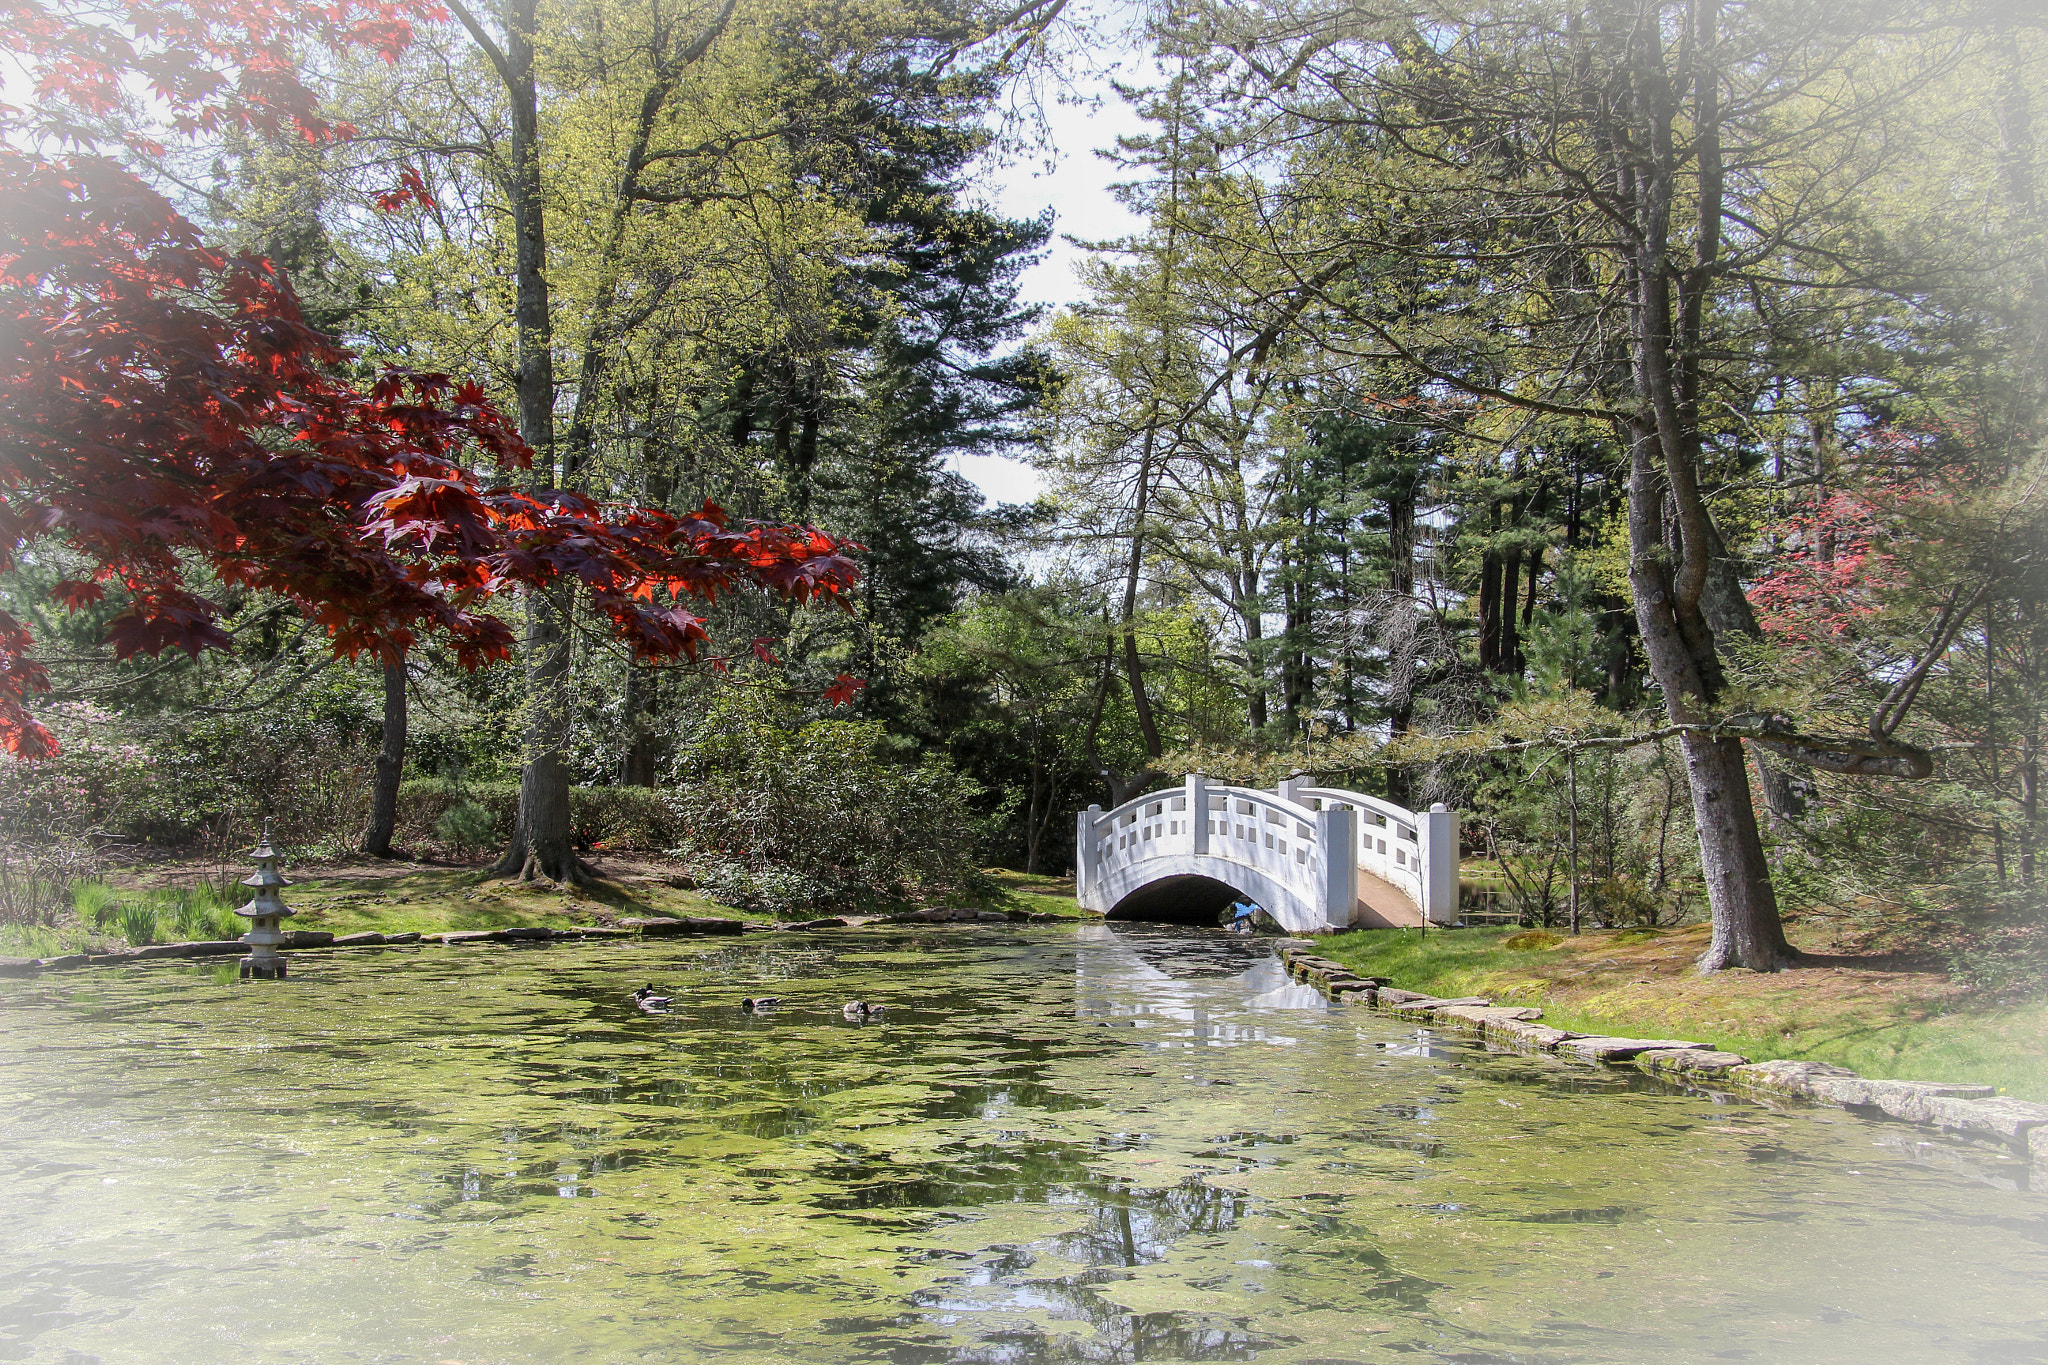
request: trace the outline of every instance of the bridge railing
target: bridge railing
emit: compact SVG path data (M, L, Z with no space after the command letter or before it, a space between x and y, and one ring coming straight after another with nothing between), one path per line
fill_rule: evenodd
M1459 829L1457 815L1438 802L1427 812L1416 812L1385 799L1350 790L1310 786L1297 780L1280 784L1294 801L1316 808L1347 807L1358 812L1358 864L1360 869L1396 887L1411 899L1430 923L1451 923L1458 918Z
M1316 926L1350 924L1357 895L1357 873L1363 871L1393 885L1433 923L1452 923L1458 910L1458 819L1441 804L1419 814L1384 799L1345 789L1316 787L1298 779L1282 783L1280 792L1218 784L1194 773L1180 786L1139 795L1108 811L1092 805L1077 821L1077 899L1094 906L1109 889L1106 882L1132 863L1159 857L1205 857L1255 868L1300 902Z
M1257 869L1314 908L1317 924L1348 924L1356 895L1355 857L1326 857L1328 848L1349 849L1356 843L1356 817L1348 807L1316 810L1270 791L1211 783L1196 773L1179 788L1146 793L1107 811L1093 806L1079 816L1077 835L1077 896L1086 904L1102 881L1123 865L1146 858L1173 855L1216 858Z

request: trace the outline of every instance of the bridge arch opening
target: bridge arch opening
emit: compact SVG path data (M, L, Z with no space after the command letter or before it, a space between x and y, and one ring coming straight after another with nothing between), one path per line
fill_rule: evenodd
M1209 926L1217 925L1224 910L1234 902L1253 898L1243 891L1215 878L1193 874L1164 876L1132 891L1107 912L1106 919Z

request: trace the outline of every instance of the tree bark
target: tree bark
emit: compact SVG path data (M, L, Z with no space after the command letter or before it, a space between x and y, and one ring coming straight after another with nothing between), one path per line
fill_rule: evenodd
M1631 454L1629 485L1630 581L1644 650L1671 722L1701 724L1723 683L1713 633L1701 607L1713 560L1713 530L1699 485L1698 356L1704 305L1718 257L1722 209L1717 70L1711 65L1715 26L1713 0L1699 0L1688 50L1700 67L1689 74L1696 101L1692 121L1699 172L1698 221L1690 268L1682 272L1674 298L1670 255L1679 163L1673 136L1680 116L1656 25L1639 26L1631 36L1630 96L1640 133L1613 140L1628 151L1616 174L1620 189L1632 208L1633 241L1624 261L1630 288L1630 368L1638 407L1627 423ZM1755 815L1740 741L1688 732L1681 738L1712 921L1711 943L1697 963L1703 973L1736 966L1775 972L1797 958L1784 933Z
M628 665L624 707L628 741L620 779L627 785L652 788L655 784L659 744L650 719L655 713L657 700L656 675L649 667Z
M1519 674L1517 662L1521 646L1517 623L1518 595L1523 550L1514 545L1503 554L1494 611L1496 634L1493 670L1501 675L1512 676Z
M1145 682L1135 631L1135 621L1144 550L1146 513L1148 508L1152 460L1157 433L1155 409L1154 424L1147 427L1142 446L1134 504L1132 533L1122 603L1122 637L1125 671L1142 740L1148 758L1159 758L1164 750Z
M565 758L570 718L567 682L572 657L563 608L548 592L536 591L528 596L528 704L525 737L527 760L523 770L513 836L495 871L497 875L529 881L580 883L591 879L592 869L575 855L572 846L568 767Z
M1419 649L1415 595L1415 514L1417 497L1415 483L1405 480L1388 495L1391 618L1386 630L1389 661L1387 685L1390 734L1404 734L1412 727L1419 658ZM1405 784L1405 773L1399 775Z
M398 793L403 771L408 723L407 692L408 675L404 661L384 663L381 741L375 764L370 817L363 850L371 857L389 858L395 826Z
M533 490L544 495L555 489L553 337L547 265L534 41L538 25L538 0L506 0L503 11L505 46L494 57L507 90L511 118L509 204L515 243L518 417L521 436L535 453ZM527 595L527 716L521 788L512 841L495 869L498 875L556 882L582 881L588 870L575 856L570 842L569 779L563 752L567 737L568 705L562 688L569 671L570 647L564 604L547 591L534 590Z
M1478 663L1483 672L1497 671L1499 656L1501 583L1502 560L1498 551L1490 546L1482 554L1478 610L1479 630ZM1499 509L1497 503L1492 512L1492 524L1496 530L1499 522Z

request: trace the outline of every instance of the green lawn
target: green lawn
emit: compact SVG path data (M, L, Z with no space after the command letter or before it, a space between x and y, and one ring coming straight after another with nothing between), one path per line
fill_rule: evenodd
M1689 969L1705 942L1705 925L1658 932L1592 932L1552 945L1510 949L1515 930L1364 931L1323 938L1316 949L1364 974L1387 977L1400 987L1442 995L1486 995L1498 1001L1542 1006L1547 1024L1582 1032L1686 1039L1711 1044L1758 1059L1793 1058L1831 1062L1874 1077L1994 1084L2014 1096L2048 1102L2048 1001L2038 997L1988 999L1933 973L1865 959L1817 957L1808 965L1772 976L1736 971L1702 978Z
M1021 908L1036 913L1047 913L1075 919L1095 918L1091 912L1084 911L1075 900L1073 876L1055 877L1017 872L1006 869L986 869L1001 886L1004 895L996 908L1009 909Z

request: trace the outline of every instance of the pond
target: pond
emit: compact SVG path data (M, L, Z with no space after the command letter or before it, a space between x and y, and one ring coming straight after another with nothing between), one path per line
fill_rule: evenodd
M0 984L0 1360L44 1362L892 1362L1709 1362L2048 1361L2048 1200L2027 1190L2025 1167L1914 1129L1821 1110L1786 1112L1433 1036L1288 983L1268 944L1187 930L1101 924L301 954L287 983L237 983L231 966L164 964ZM626 995L644 982L678 998L670 1015L639 1014ZM849 1023L839 1007L851 997L887 1003L882 1019ZM765 993L786 1003L758 1017L737 1002Z

